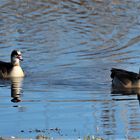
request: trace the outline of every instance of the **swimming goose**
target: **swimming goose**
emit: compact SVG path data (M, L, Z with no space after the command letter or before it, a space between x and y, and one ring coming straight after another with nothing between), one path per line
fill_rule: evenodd
M112 82L112 86L116 88L140 88L140 71L139 74L137 73L132 72L120 69L112 68L111 73Z
M24 73L21 67L20 66L20 61L24 60L22 58L21 52L18 50L13 50L11 54L11 62L6 62L0 61L0 78L5 78L20 77L24 77Z

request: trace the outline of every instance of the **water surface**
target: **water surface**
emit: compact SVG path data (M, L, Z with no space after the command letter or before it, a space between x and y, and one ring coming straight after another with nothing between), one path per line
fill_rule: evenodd
M76 0L63 1L47 0L0 0L0 60L9 61L10 52L14 49L19 49L23 52L24 62L21 64L26 74L25 79L4 80L0 80L0 136L5 137L9 137L13 136L17 138L36 138L36 136L41 135L57 138L69 138L74 139L83 138L86 136L91 136L100 137L106 139L133 139L140 138L140 121L139 90L115 91L111 89L110 69L113 67L128 69L138 73L139 70L140 46L140 22L139 9L140 7L139 0L126 0L122 1L116 0L86 0L88 1Z

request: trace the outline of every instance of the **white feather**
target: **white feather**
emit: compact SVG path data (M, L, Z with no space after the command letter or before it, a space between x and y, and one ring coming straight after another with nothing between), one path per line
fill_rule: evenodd
M14 66L11 72L10 73L10 77L24 77L24 73L20 66Z

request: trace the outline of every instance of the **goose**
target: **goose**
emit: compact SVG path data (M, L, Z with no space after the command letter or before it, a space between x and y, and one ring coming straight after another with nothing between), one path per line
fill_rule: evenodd
M11 62L6 62L0 61L0 78L9 78L20 77L24 77L24 73L21 67L20 66L20 61L24 60L22 58L21 52L18 50L13 50L11 54Z
M112 86L116 88L140 88L140 70L139 73L137 73L121 69L113 68L111 70Z

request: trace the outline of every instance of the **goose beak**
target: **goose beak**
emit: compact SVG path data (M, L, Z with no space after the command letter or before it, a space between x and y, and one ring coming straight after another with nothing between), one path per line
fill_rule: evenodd
M23 61L23 59L21 55L18 55L17 58L22 61Z

